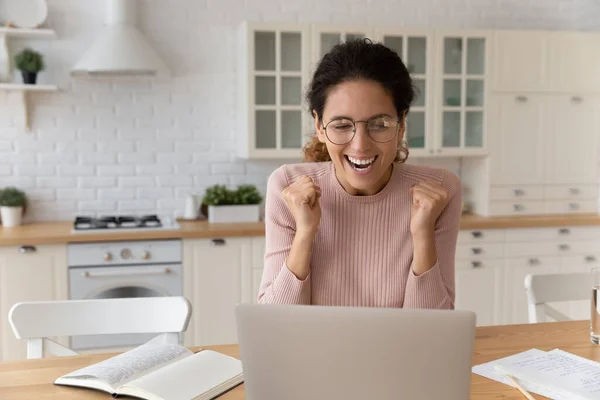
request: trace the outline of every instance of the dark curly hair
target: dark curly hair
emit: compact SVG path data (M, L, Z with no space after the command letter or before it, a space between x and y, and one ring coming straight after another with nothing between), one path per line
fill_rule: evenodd
M364 80L379 82L392 97L399 117L408 114L409 109L415 97L416 89L405 65L397 53L380 43L374 43L369 39L359 39L334 46L328 53L323 56L314 73L306 97L310 112L315 112L319 120L322 121L325 103L330 89L339 84L347 81ZM331 160L325 144L318 140L317 136L313 134L312 139L303 147L304 161L311 162L319 162ZM399 162L405 162L408 156L408 149L401 141L395 160Z

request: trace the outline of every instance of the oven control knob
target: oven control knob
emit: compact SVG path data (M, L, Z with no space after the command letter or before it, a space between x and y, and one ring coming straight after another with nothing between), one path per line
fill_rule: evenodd
M113 255L112 257L112 253L108 252L107 251L104 255L104 260L107 261L112 261Z
M126 260L131 258L132 257L132 253L130 249L126 248L122 250L120 254L122 259L124 259Z
M144 251L141 256L142 259L145 260L149 260L151 256L150 252L148 251Z

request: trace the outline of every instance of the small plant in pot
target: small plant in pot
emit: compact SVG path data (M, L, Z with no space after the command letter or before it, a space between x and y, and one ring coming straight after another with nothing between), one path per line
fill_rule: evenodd
M260 210L258 205L262 202L262 197L254 185L241 185L235 190L230 190L224 185L214 185L207 188L201 204L208 206L208 219L210 223L230 223L253 222L258 222Z
M37 80L37 75L40 71L44 70L45 66L43 56L39 53L29 48L27 48L15 55L15 64L17 68L21 71L24 84L35 84Z
M21 225L22 219L27 202L27 199L25 193L14 187L8 187L4 189L0 189L0 218L4 227L12 227Z

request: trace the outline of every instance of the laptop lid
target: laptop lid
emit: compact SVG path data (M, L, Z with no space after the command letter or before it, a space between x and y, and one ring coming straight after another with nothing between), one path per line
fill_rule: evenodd
M447 400L463 400L469 398L472 360L475 332L475 313L468 311L394 309L283 305L263 305L241 304L236 307L236 317L241 358L244 372L246 399L251 400L285 399L290 400L356 400L374 399L383 400L401 399L420 400L442 399Z

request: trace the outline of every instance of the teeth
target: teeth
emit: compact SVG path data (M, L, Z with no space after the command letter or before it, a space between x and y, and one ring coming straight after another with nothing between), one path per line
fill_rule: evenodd
M348 159L353 163L359 165L368 165L372 163L375 159L375 157L372 157L368 159L358 159L348 156Z

